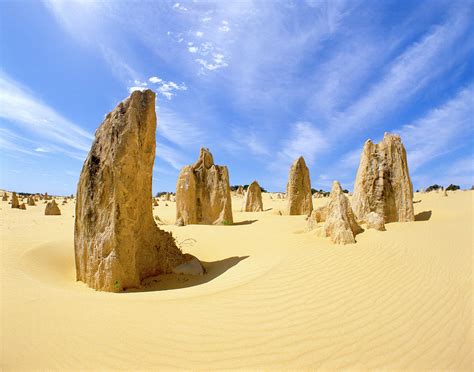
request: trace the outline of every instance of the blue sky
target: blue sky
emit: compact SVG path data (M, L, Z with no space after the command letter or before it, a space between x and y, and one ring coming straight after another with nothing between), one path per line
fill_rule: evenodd
M1 188L26 192L75 193L78 177L95 131L107 113L134 89L150 88L157 92L157 149L153 185L154 191L174 190L179 168L196 160L200 146L209 147L217 163L229 166L231 184L247 184L256 178L266 190L284 190L289 166L300 154L306 158L314 188L329 189L333 180L338 179L345 188L352 189L363 144L368 138L378 142L386 131L400 133L407 150L409 167L415 189L435 183L446 185L453 183L469 188L474 182L473 156L474 140L474 1L337 1L139 1L2 1L0 5L0 108Z

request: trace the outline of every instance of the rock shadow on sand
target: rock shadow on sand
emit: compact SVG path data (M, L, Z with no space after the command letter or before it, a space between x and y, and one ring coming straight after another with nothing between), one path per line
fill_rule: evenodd
M430 211L424 211L419 213L415 215L415 221L427 221L431 218L432 214L432 213L431 209Z
M231 225L229 226L234 226L247 225L252 224L258 221L259 220L244 220L246 221L235 222Z
M143 280L141 288L132 288L120 293L143 292L158 291L178 289L196 286L199 285L204 284L215 279L243 260L250 256L234 256L222 260L210 262L201 261L206 271L206 274L202 276L192 276L184 275L168 274L147 278Z

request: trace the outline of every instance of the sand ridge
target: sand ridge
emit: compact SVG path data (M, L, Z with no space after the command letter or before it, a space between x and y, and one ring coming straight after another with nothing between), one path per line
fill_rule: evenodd
M264 212L240 212L242 197L233 197L234 226L174 226L175 203L168 202L154 208L154 214L169 224L161 226L186 245L186 251L200 256L209 273L203 278L172 277L150 278L147 291L118 294L97 292L75 281L73 242L74 203L60 205L62 216L44 216L44 203L23 211L9 208L8 202L0 202L1 259L2 363L3 369L115 369L246 369L396 369L424 370L429 369L472 370L472 302L473 192L450 192L447 199L439 193L415 194L415 222L386 224L387 232L368 230L356 236L357 244L349 246L332 245L328 239L304 232L305 216L280 216L275 212L285 209L285 200L270 200L268 194L263 194ZM315 208L327 204L327 198L313 200Z

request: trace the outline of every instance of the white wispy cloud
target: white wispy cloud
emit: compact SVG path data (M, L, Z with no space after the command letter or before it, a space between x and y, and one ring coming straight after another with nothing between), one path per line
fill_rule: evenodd
M399 107L437 77L450 68L456 60L456 54L453 48L458 38L462 36L470 24L469 13L459 12L454 12L447 22L434 28L420 39L414 43L395 59L384 76L370 88L366 94L349 106L347 110L335 115L332 127L340 131L355 130L362 130L375 121Z
M172 81L167 81L160 78L156 76L152 76L147 80L151 83L155 85L151 88L154 88L157 93L162 96L169 100L170 100L175 96L177 91L186 91L187 87L185 83L178 84ZM148 85L146 82L142 82L139 80L134 80L133 83L134 85L128 88L129 92L131 93L136 90L142 90L147 89Z
M173 9L175 9L181 11L186 11L189 9L187 8L181 4L180 3L176 3L173 5Z
M162 79L158 77L154 76L151 77L147 80L150 80L148 81L155 84L163 82L162 81Z
M181 152L157 140L156 147L156 158L161 159L173 167L174 169L179 170L186 164L186 159ZM162 167L155 165L158 169L162 169Z
M258 133L253 130L249 128L234 127L231 131L231 140L227 140L222 142L223 148L230 153L236 154L237 153L242 154L246 154L250 153L258 157L263 156L267 157L271 155L270 148L263 138L263 133Z
M34 148L36 144L32 141L28 140L16 134L5 128L0 128L0 147L3 151L11 153L17 153L25 155L39 156L41 154L35 153Z
M26 88L0 71L0 117L28 131L33 135L46 141L57 145L66 146L77 151L88 151L92 140L93 136L74 123L68 120L38 98Z
M229 32L230 30L229 24L228 21L223 20L221 23L221 24L218 29L219 29L219 31L225 32Z
M442 105L431 110L423 117L409 124L407 124L398 130L407 148L410 170L416 171L420 167L432 161L442 155L458 149L464 145L466 138L471 138L474 134L473 122L474 114L474 86L472 85L458 92L455 97Z
M206 136L204 131L195 123L185 119L180 115L170 109L161 106L156 108L157 114L157 133L167 140L179 146L184 147L192 145L199 147L204 144Z
M227 61L226 63L222 58L215 58L210 62L200 58L201 59L196 59L196 63L197 62L205 69L211 71L212 71L229 66L228 65Z
M310 165L314 162L316 154L320 153L327 149L328 143L324 134L310 122L296 122L292 126L287 140L283 141L282 147L281 151L277 154L278 161L282 160L288 164L295 160L300 156L304 157L306 162Z

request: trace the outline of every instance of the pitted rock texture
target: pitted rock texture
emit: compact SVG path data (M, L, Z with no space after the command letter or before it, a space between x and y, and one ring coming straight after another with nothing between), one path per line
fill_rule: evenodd
M327 215L324 227L324 231L327 237L329 237L333 243L340 244L348 244L355 243L355 236L364 230L358 225L356 220L348 198L344 193L340 184L338 181L334 181L333 184L330 196L330 201L327 207Z
M253 181L249 186L246 192L244 197L242 210L246 212L256 212L263 211L263 203L262 199L261 188L257 181Z
M366 219L366 223L367 229L373 229L381 231L385 231L386 229L385 228L384 221L383 217L378 214L375 212L371 212L367 214Z
M45 215L61 215L61 213L59 207L54 199L52 199L52 201L47 203L46 207L45 208Z
M176 224L181 226L191 224L233 224L232 206L228 171L227 167L214 164L213 157L209 150L205 148L201 148L199 158L195 164L183 167L179 175L176 187L176 207L177 213L176 220Z
M414 221L413 190L409 174L406 153L405 149L398 135L385 133L383 140L378 144L374 144L370 140L366 141L361 157L360 163L356 178L352 206L359 221L366 221L368 213L374 212L383 217L385 223Z
M18 208L20 207L19 200L15 191L14 193L13 191L12 196L11 208Z
M288 215L305 215L309 216L313 210L310 177L308 168L303 157L299 157L292 165L289 172L289 176L286 191L288 202L286 211Z
M155 156L156 138L155 94L150 90L132 92L130 97L119 104L105 119L96 132L94 142L82 169L77 190L75 221L75 254L77 279L98 290L117 292L127 288L139 287L143 279L165 273L171 273L175 267L184 262L183 255L171 234L159 229L153 220L151 199L152 195L152 172Z

